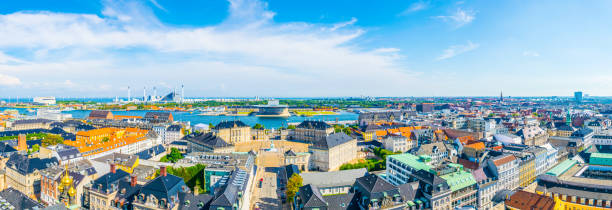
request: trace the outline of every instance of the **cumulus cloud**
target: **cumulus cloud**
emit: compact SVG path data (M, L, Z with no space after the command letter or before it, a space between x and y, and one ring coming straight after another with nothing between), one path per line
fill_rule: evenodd
M186 83L186 92L194 89L193 95L217 96L215 92L227 89L233 95L243 96L264 95L281 96L376 95L389 94L388 90L400 90L399 84L411 84L407 80L413 80L415 74L398 63L398 57L389 52L398 52L395 48L368 50L354 41L366 32L358 27L345 27L356 23L356 19L330 26L299 22L277 23L273 20L274 12L268 10L265 2L249 0L230 0L229 15L226 20L217 25L202 27L180 27L164 25L154 16L150 9L138 2L106 1L102 15L43 12L22 12L0 15L0 49L18 49L36 56L29 57L28 63L17 65L7 65L0 61L0 73L9 72L22 78L29 78L24 83L40 80L53 80L47 83L66 87L65 80L70 81L70 86L95 86L115 94L128 85L135 87L150 86L165 81L169 83ZM389 81L374 87L363 88L362 84L373 81ZM110 81L115 84L102 83Z
M473 42L469 41L466 44L462 45L454 45L444 50L442 54L435 59L438 60L443 60L448 59L467 52L477 49L479 46L479 44L471 43Z
M21 83L20 79L16 77L8 75L0 74L0 85L5 86L11 86L20 85Z
M475 18L475 14L477 14L472 10L466 10L459 8L456 11L449 15L441 16L437 16L435 17L444 21L452 24L457 28L461 27L472 22Z

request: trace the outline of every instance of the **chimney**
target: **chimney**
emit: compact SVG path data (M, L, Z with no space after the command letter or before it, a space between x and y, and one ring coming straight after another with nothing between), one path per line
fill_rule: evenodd
M110 164L110 170L112 174L113 172L113 175L116 171L116 165L113 163Z
M130 183L131 187L135 187L137 183L137 176L135 175L131 175L131 181Z
M166 176L167 174L166 167L167 166L163 165L161 166L160 167L160 176Z

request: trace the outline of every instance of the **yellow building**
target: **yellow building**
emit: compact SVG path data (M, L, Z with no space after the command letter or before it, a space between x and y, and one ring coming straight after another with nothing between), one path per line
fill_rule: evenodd
M242 122L243 121L235 120L233 121L225 121L220 123L216 125L213 129L216 135L221 138L228 143L233 144L250 142L252 140L251 131L251 127Z
M562 199L557 196L554 197L555 203L555 209L562 210L572 210L576 209L587 210L610 210L610 208L593 206L586 205L575 203L570 202L562 200Z
M535 159L533 155L529 154L525 154L523 155L515 155L519 160L519 182L521 187L526 187L528 186L535 181L536 176L535 165Z

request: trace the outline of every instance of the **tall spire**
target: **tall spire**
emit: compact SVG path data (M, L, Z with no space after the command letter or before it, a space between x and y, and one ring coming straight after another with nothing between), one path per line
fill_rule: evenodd
M568 107L566 118L566 123L568 126L572 126L572 121L570 111L570 110Z
M503 101L504 100L503 95L503 91L500 91L500 101Z

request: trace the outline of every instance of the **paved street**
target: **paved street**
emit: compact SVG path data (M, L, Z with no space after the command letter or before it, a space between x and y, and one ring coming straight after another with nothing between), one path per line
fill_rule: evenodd
M277 168L269 167L260 169L258 172L259 175L256 178L256 185L254 190L252 196L253 205L256 203L259 203L259 208L264 210L273 209L281 209L280 205L280 201L278 197L277 190ZM263 182L260 188L259 181L263 177ZM250 209L254 209L254 206L253 207Z

